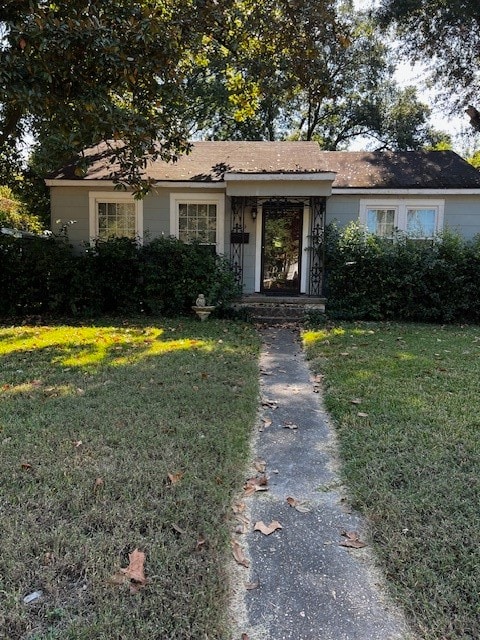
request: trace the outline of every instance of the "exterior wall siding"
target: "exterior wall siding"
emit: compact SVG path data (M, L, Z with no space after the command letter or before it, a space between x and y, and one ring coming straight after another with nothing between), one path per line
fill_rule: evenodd
M445 200L444 227L456 231L468 240L480 232L480 197L475 195L456 196L448 195L436 195L424 196L420 194L409 196L399 196L413 202L417 200ZM368 199L391 200L394 204L400 197L373 194L351 195L335 194L327 198L326 215L326 224L334 222L341 228L353 221L359 221L360 199Z

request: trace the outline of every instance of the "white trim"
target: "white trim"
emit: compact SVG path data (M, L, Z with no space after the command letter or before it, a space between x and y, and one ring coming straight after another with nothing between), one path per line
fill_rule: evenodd
M302 245L299 253L300 269L301 278L300 283L300 294L307 294L307 273L309 270L309 252L307 251L308 245L309 225L310 221L311 209L308 204L304 203L303 209L303 213L302 236L301 241Z
M179 204L191 204L195 203L210 204L215 204L217 208L216 250L219 255L224 253L225 200L225 195L222 193L214 194L196 193L196 194L181 192L170 192L170 234L178 239L179 235L179 223L178 208Z
M132 194L126 193L103 191L98 192L90 191L89 194L89 240L92 244L98 236L98 203L108 203L123 202L132 203L135 205L136 227L136 235L139 240L140 244L143 244L143 201L134 199Z
M359 203L359 220L362 225L366 227L367 219L366 221L367 210L376 208L383 209L391 209L395 210L394 226L401 231L406 232L407 228L407 210L411 208L430 208L436 210L435 225L435 233L437 234L443 230L444 222L444 218L445 200L441 199L394 198L372 198L368 199L361 199Z
M262 265L262 248L263 208L263 203L258 203L257 210L256 227L255 234L256 238L255 257L255 282L254 287L256 293L260 293L261 289Z
M328 181L332 182L335 178L337 174L333 172L284 173L244 173L226 172L224 175L225 182L248 181L303 181Z
M223 181L201 182L203 181L173 181L161 180L154 183L154 188L174 188L202 190L206 189L208 190L212 189L216 189L221 191L225 191L225 184Z
M332 187L332 195L388 195L400 197L413 195L428 196L432 195L436 196L445 195L480 195L480 188L461 188L449 189L445 188L433 189L402 189L367 188L338 188Z
M98 188L103 187L111 188L115 186L116 182L109 180L81 179L75 180L53 179L45 179L46 186L51 187L55 187L59 186L64 187L79 187L94 186Z

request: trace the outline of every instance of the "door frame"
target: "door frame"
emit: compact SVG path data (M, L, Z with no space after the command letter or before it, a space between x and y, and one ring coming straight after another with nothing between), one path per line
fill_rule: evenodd
M308 238L310 219L310 207L308 198L287 198L281 200L285 203L286 208L293 207L303 208L303 217L301 221L302 229L300 237L299 258L299 289L294 293L289 294L293 296L306 294L308 283L308 261L307 256ZM276 198L265 198L257 202L257 216L255 224L255 292L273 296L282 294L281 293L275 294L267 291L263 291L262 281L263 277L263 240L264 218L263 206ZM287 293L283 293L283 295L290 295Z

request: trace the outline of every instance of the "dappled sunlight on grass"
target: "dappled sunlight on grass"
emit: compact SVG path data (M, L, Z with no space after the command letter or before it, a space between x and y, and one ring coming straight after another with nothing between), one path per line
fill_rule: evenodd
M131 328L68 326L60 327L21 327L17 329L0 330L0 358L10 355L24 353L33 353L37 351L52 351L51 363L67 367L93 367L105 364L121 366L138 362L145 358L162 355L174 351L200 348L211 349L214 343L208 340L185 338L170 340L165 339L165 330L153 327Z
M331 337L336 336L341 336L345 334L344 330L340 328L333 328L335 329L313 330L305 331L302 335L305 345L309 346L316 342L320 342L326 340Z

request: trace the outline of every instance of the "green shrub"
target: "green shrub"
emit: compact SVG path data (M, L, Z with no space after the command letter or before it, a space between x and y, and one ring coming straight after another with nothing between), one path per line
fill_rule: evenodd
M189 313L199 293L205 293L208 303L217 305L219 314L240 293L228 263L224 258L217 256L207 247L197 244L187 245L174 238L160 238L145 246L140 246L133 240L125 238L98 241L81 255L75 255L66 241L57 238L45 239L39 238L25 239L0 235L0 316L23 316L36 314L92 316L104 314L136 313L141 312L168 315Z
M142 294L141 299L146 311L166 315L171 315L189 312L200 292L206 296L207 304L216 304L219 310L230 303L240 292L235 283L233 273L228 262L223 258L214 254L210 248L199 244L185 244L172 237L159 237L143 247L141 251Z
M478 279L480 275L480 239L469 244L452 231L446 231L433 241L422 241L410 239L400 233L393 241L376 237L365 232L359 225L353 223L341 231L330 224L326 234L326 251L327 313L333 317L353 319L391 319L432 322L480 321L480 304L477 299Z

